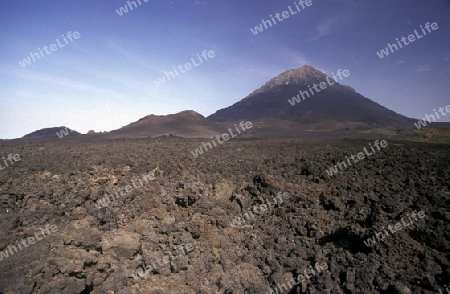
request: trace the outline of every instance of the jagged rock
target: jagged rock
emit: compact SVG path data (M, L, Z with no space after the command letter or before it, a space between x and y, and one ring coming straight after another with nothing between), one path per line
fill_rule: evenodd
M287 139L271 140L253 139L228 142L194 160L189 160L189 150L196 148L202 141L176 138L160 138L143 140L83 142L61 143L43 142L27 145L23 151L20 169L8 168L0 172L0 220L3 232L0 236L0 293L265 293L318 263L327 263L328 269L292 287L284 293L430 293L443 289L442 281L449 278L448 243L450 222L447 206L450 153L446 147L405 142L355 164L336 176L329 177L325 172L333 163L362 150L369 142L353 140L312 141ZM414 210L424 210L426 217L369 247L363 243L382 229L399 222ZM134 277L136 270L166 256L180 245L193 244L194 251L183 254L139 280ZM240 225L230 226L231 221L281 191L290 193L291 197L267 211L256 213ZM5 258L4 251L8 246L31 236L47 224L58 225L57 232ZM155 179L126 193L99 210L94 204L106 194L126 186L146 173L153 173ZM17 145L3 141L5 154L13 153Z
M120 260L128 259L135 255L139 251L140 245L140 236L139 234L122 230L116 230L104 233L102 240L102 250L103 254L111 256Z

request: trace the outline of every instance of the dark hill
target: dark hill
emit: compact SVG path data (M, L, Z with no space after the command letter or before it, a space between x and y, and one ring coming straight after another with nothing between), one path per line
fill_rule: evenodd
M60 126L62 127L54 127L41 129L28 134L22 137L24 139L54 139L63 138L68 136L81 135L80 133L64 126Z
M135 122L106 134L104 136L108 138L128 138L151 137L156 137L170 134L182 137L208 137L226 132L224 128L192 110L187 110L179 113L167 115L149 115L142 118Z
M412 125L412 120L404 116L398 114L363 96L350 87L342 85L332 78L327 82L327 75L311 66L305 65L298 69L289 70L272 79L259 89L255 91L245 98L231 106L220 110L210 116L211 120L221 123L228 124L243 119L251 120L260 126L260 131L270 128L312 129L331 130L350 128L368 128L393 126L404 127ZM327 87L323 89L317 88L320 92L313 90L309 91L308 86L325 82ZM309 96L303 94L304 100L300 94L300 91L308 92ZM297 97L297 101L293 100L293 97ZM293 106L288 100L292 100Z

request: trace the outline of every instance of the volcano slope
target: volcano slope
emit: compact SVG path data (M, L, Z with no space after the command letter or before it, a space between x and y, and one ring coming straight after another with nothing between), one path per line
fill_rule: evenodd
M389 141L388 147L331 177L324 171L351 154L356 154L373 142L364 140L236 139L227 142L194 159L190 152L203 142L196 139L165 138L93 142L62 141L54 142L32 141L5 141L1 143L2 155L19 154L22 160L0 171L0 219L2 230L0 241L0 293L436 293L450 282L449 256L450 220L450 151L448 146ZM408 218L413 211L424 211L424 217L369 246L364 241ZM240 225L234 220L251 207L260 207L257 211ZM123 194L102 206L96 205L107 194L122 189ZM291 196L269 205L267 211L262 208L267 198L271 200L281 191ZM151 179L130 189L125 187L150 172ZM57 225L57 231L42 237L41 230L46 231L46 226ZM42 240L31 239L38 232ZM191 245L191 250L177 250Z

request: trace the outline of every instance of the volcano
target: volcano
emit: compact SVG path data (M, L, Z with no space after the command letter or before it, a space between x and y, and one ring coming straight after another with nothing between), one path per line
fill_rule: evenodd
M243 119L251 120L259 131L263 132L269 129L318 130L362 129L384 127L405 127L413 125L411 119L396 113L356 92L354 88L338 83L336 76L330 77L321 71L309 65L305 65L297 69L288 70L270 80L261 87L240 101L231 106L217 111L208 117L213 121L226 125L236 122ZM342 81L342 71L340 75Z

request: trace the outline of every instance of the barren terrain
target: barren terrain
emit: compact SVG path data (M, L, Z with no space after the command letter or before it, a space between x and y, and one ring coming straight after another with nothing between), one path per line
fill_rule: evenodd
M389 146L373 156L359 162L330 178L324 171L351 154L357 153L374 140L276 139L233 139L194 159L190 151L199 146L203 140L171 138L93 142L78 142L65 138L58 141L4 141L0 143L2 156L19 153L22 160L0 171L0 221L3 232L0 237L0 251L5 251L49 225L57 225L57 231L0 261L0 293L265 293L284 283L288 289L281 293L435 293L450 282L449 254L450 244L450 150L447 145L389 141ZM426 216L370 247L363 242L414 211L423 211ZM290 197L238 226L229 225L242 212L261 204L281 192L289 192ZM106 194L126 186L150 172L155 178L100 209L94 204ZM193 250L175 257L140 278L134 276L136 270L148 266L185 244L192 244ZM326 269L295 285L291 280L317 264L326 264Z

